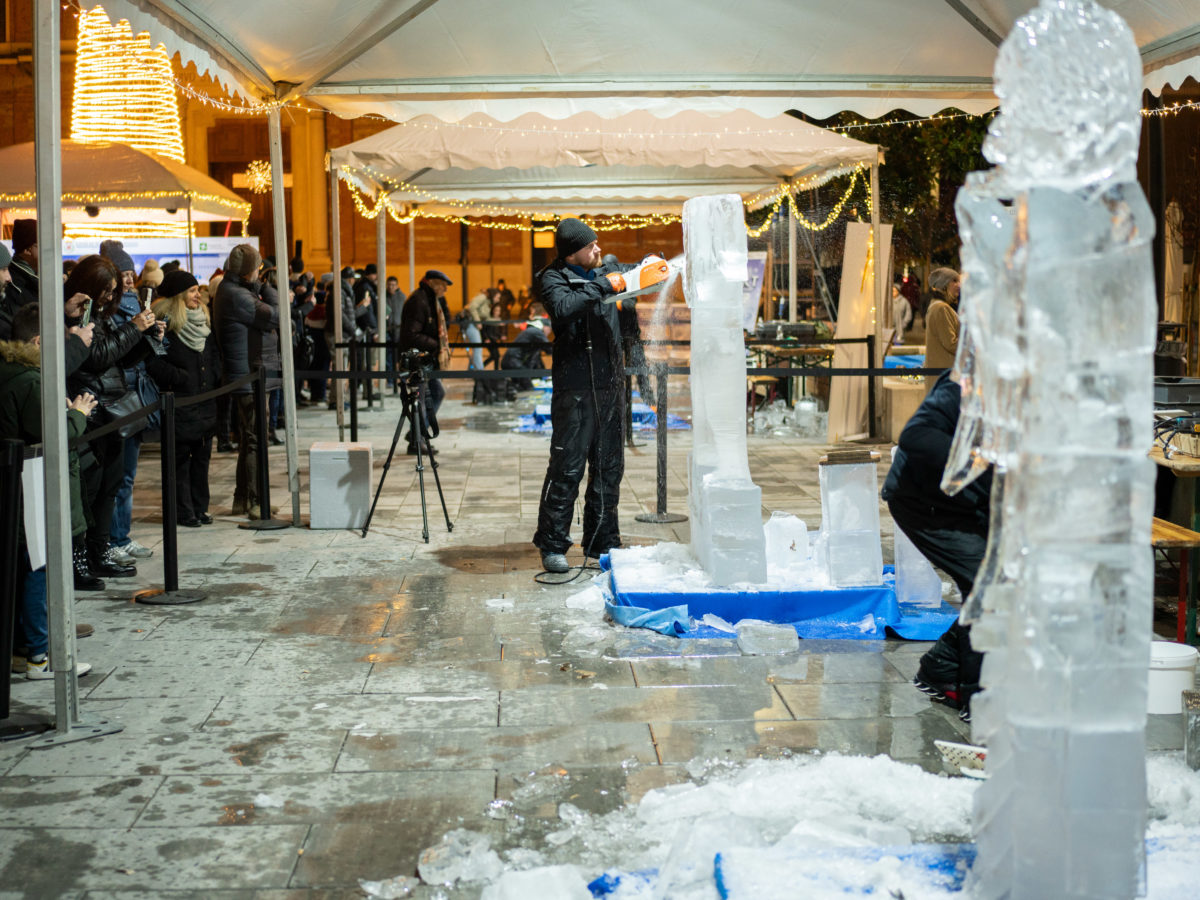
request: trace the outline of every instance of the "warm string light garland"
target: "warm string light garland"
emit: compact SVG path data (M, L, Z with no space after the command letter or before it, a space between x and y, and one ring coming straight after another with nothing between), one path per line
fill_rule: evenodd
M173 78L170 61L162 44L152 49L148 33L133 35L128 22L111 23L103 9L98 6L79 15L70 139L83 143L120 142L184 163L184 153L178 105L172 86Z
M90 239L175 238L196 237L194 226L189 233L188 222L148 223L135 223L123 222L110 224L81 222L63 224L64 238L70 240Z

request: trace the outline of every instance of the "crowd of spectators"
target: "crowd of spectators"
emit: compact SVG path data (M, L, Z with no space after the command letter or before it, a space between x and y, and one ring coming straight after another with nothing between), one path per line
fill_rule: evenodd
M62 321L68 398L64 397L69 439L83 438L68 454L74 587L81 592L105 590L107 579L131 578L153 551L133 537L133 493L142 443L160 440L161 412L88 439L110 422L138 412L169 390L181 401L236 381L259 368L266 370L268 443L278 444L282 409L280 315L292 315L294 368L307 373L328 371L335 360L335 315L341 315L342 341L387 342L380 379L393 386L404 353L417 350L432 364L447 367L451 326L458 325L458 338L481 346L467 350L471 369L526 369L543 367L542 354L550 351L546 313L524 287L515 297L502 280L476 294L454 315L444 297L452 279L436 269L427 271L410 297L392 276L383 284L386 320L379 322L379 277L375 264L340 271L341 307L333 314L334 272L315 277L298 255L289 262L290 306L281 309L274 261L249 244L237 245L205 284L175 261L148 260L139 268L120 240L105 240L99 253L64 262ZM257 480L258 422L252 387L247 383L221 396L179 406L174 416L177 527L198 528L214 524L208 473L213 452L238 453L231 515L255 518L272 511L261 509ZM41 284L35 220L16 220L12 230L12 252L0 242L0 436L36 445L42 441L40 323ZM48 648L45 569L33 567L22 540L13 671L30 679L53 677ZM487 404L514 398L517 391L531 387L527 379L479 379L472 402ZM298 406L335 404L331 380L310 374L296 379ZM445 392L437 379L430 379L425 395L427 415L434 420ZM373 355L364 349L350 366L370 370ZM76 636L90 635L93 627L80 623ZM415 453L419 435L409 435L409 453ZM78 663L81 676L91 667Z

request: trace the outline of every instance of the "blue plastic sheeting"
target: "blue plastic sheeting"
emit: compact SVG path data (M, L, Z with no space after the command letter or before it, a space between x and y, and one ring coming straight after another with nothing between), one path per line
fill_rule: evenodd
M693 630L687 605L649 609L606 602L605 607L608 615L617 623L627 627L641 627L672 636L681 636Z
M657 632L693 638L728 638L731 634L706 627L681 628L689 616L696 620L711 613L731 623L747 618L792 625L802 639L831 639L884 640L888 630L907 640L937 640L953 622L959 611L944 602L936 609L898 603L895 592L893 566L884 567L884 582L879 586L799 591L761 590L744 592L719 588L701 593L651 593L622 588L622 564L613 565L610 557L604 554L600 561L601 568L609 572L610 616L622 625L644 616ZM645 615L654 610L670 612L658 617Z
M714 878L719 896L725 900L783 900L783 895L764 893L764 884L769 885L781 870L794 873L786 897L804 897L808 888L840 889L845 896L880 896L871 883L854 884L855 878L846 874L855 868L844 863L870 864L885 858L897 858L903 868L912 870L938 892L961 893L967 875L976 855L975 844L919 844L898 847L841 848L822 850L734 850L725 854L717 854L714 861Z
M924 365L925 356L920 354L899 354L884 357L884 368L922 368Z
M533 413L519 416L515 431L529 433L551 433L551 408L547 398L546 402L539 402ZM632 406L633 426L636 431L654 431L657 426L657 415L651 407L635 401ZM691 426L685 419L668 413L667 427L671 430L689 430Z

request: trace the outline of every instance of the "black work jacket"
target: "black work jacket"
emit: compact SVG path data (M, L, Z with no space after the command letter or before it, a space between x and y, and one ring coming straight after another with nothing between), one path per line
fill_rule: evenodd
M629 266L603 267L595 270L596 277L590 280L573 271L560 257L535 276L536 294L550 316L554 336L552 369L554 390L621 390L624 370L619 314L615 303L603 303L615 293L605 273L628 270Z

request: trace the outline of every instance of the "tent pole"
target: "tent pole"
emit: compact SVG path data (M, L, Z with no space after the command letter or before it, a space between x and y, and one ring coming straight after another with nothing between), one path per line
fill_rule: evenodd
M387 209L384 203L385 193L381 188L378 203L379 207L376 220L377 256L376 260L377 274L377 319L378 327L377 342L386 340L387 332L386 271L386 240ZM381 372L387 355L377 347L373 352L373 369ZM376 392L379 396L379 409L383 411L383 382L377 381L375 386Z
M193 246L193 234L194 228L192 214L192 206L193 202L190 193L187 199L187 247L188 271L194 275Z
M67 436L67 420L62 406L66 392L62 286L61 233L60 9L57 3L33 3L34 33L35 147L38 256L41 345L41 405L43 421L47 604L49 623L49 654L53 661L56 734L64 739L79 722L75 651L74 596L71 542Z
M291 314L292 299L288 281L286 228L282 149L281 116L279 107L273 107L268 114L269 143L272 183L274 250L276 262L276 281L279 303L279 328L282 369L282 396L285 419L285 446L289 489L292 499L292 525L300 526L300 484L298 464L296 419L296 387ZM265 454L268 448L262 447L258 451Z
M788 203L788 282L789 310L788 321L794 323L798 321L797 286L797 223L794 203Z
M415 271L415 228L416 220L415 216L408 226L408 255L409 277L409 296L415 289L416 284Z
M332 289L332 299L327 293L326 302L326 316L333 316L333 334L335 346L343 341L342 320L340 222L338 167L330 165L330 181L331 191L330 208L332 220L331 235L332 266L333 270ZM344 382L336 377L333 381L333 391L340 442L345 440L345 415L343 406L344 390ZM339 348L334 350L333 365L334 370L344 370L345 349Z
M883 316L885 307L886 274L885 267L891 248L882 246L882 235L880 226L879 163L878 158L872 163L870 173L871 199L870 217L871 221L871 237L874 254L874 301L872 309L872 329L874 336L874 358L869 360L870 367L881 367L883 353L882 338ZM873 407L877 411L882 408L878 394L882 385L882 379L872 378L868 382L874 386L877 394ZM879 422L869 422L869 430L872 435L878 434Z

